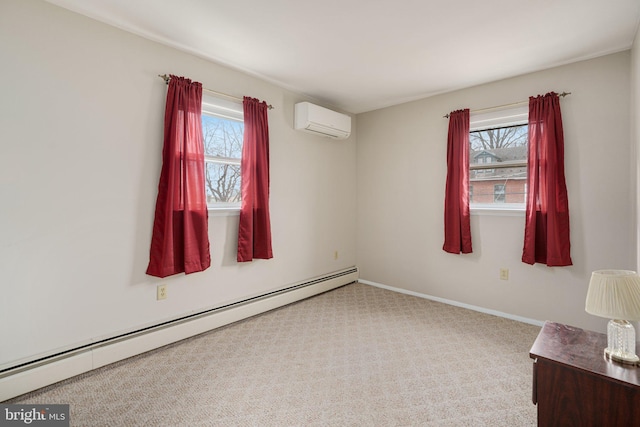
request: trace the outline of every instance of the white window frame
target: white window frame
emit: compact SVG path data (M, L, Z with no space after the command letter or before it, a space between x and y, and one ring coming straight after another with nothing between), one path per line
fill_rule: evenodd
M202 115L217 117L244 123L244 117L242 101L227 99L207 93L203 93L202 100ZM218 202L216 203L207 204L208 212L216 216L238 215L241 207L241 202L231 203ZM205 153L205 171L208 163L219 164L226 164L241 165L241 158L226 158L214 156L210 156Z
M490 129L493 128L513 126L528 124L528 104L518 106L491 110L477 113L470 112L470 132ZM524 214L526 206L525 203L475 203L470 201L469 205L471 214L476 215L480 214L487 215L511 215L520 216ZM489 166L493 169L503 167L514 167L513 163L504 164L493 162ZM473 166L469 164L469 170L479 170L488 168L486 163L484 167L479 164Z

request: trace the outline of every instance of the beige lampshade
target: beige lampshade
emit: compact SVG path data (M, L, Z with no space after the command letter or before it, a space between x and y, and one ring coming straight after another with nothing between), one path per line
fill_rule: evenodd
M585 310L590 314L611 319L616 319L634 321L640 320L640 277L635 271L621 270L599 270L593 272L591 278L586 299Z

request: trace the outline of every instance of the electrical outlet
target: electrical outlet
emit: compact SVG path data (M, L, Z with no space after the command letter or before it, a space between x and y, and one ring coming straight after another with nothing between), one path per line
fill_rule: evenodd
M509 270L506 268L501 268L500 271L500 279L503 280L509 280Z
M167 285L165 284L161 285L158 285L157 288L157 300L162 300L167 298Z

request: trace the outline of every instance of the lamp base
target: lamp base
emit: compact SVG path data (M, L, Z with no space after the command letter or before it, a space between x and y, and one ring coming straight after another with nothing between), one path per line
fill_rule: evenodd
M637 355L633 354L623 353L613 351L608 348L604 349L604 357L608 360L624 364L631 365L639 365L640 359Z
M606 358L621 363L635 365L639 363L640 359L635 353L635 348L636 344L635 337L635 330L632 324L625 320L614 319L609 321L607 329L607 334L608 344L604 352Z

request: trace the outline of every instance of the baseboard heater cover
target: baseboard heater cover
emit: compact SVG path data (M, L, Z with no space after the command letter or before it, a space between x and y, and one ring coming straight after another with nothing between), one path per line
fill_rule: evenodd
M103 366L203 333L331 290L358 281L358 268L352 267L347 269L322 276L265 294L216 308L197 313L83 346L0 371L0 402Z

